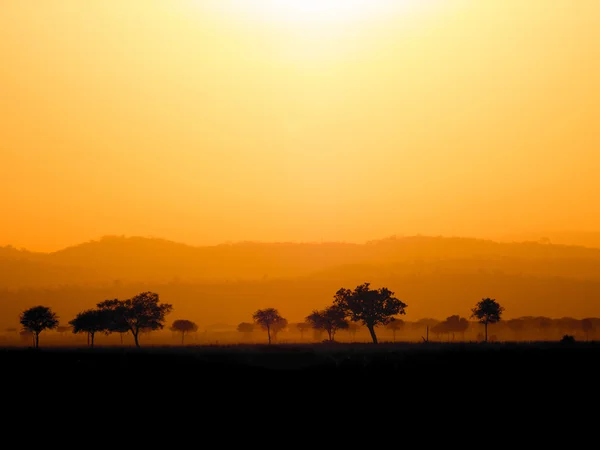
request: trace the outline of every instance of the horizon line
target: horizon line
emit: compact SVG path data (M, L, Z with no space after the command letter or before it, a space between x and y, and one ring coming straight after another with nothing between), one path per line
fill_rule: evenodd
M407 234L393 234L378 238L373 238L359 241L341 240L336 241L332 240L274 240L270 241L246 239L240 240L228 240L212 244L195 244L154 235L105 234L91 239L49 250L36 250L31 247L17 246L10 244L1 245L0 248L7 248L30 253L51 254L88 244L97 243L109 239L138 239L162 241L174 244L195 248L215 247L231 245L256 244L279 245L283 244L304 245L324 245L328 244L347 245L364 245L385 240L415 238L432 238L465 239L503 243L538 243L542 240L548 238L543 234L596 234L600 235L600 231L584 230L577 231L559 230L542 232L528 231L501 234L495 237L486 237L474 235L444 234L425 234L421 233ZM515 235L531 235L539 234L538 240L525 239L513 240ZM580 244L556 244L549 241L550 245L585 246Z

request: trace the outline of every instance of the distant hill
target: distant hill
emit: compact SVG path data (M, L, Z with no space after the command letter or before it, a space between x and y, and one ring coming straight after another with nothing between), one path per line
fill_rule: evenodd
M481 239L419 236L383 239L364 244L332 243L241 243L201 247L195 247L159 239L112 236L81 244L52 253L35 253L4 247L0 251L0 326L15 326L18 315L25 307L43 304L53 306L65 322L80 310L108 298L125 298L145 290L154 290L176 307L172 318L189 318L205 324L223 323L232 324L250 320L252 312L258 308L275 306L291 321L302 320L312 309L326 307L337 289L370 282L375 286L387 286L409 305L409 320L430 317L441 319L452 314L468 316L474 303L484 297L497 297L506 308L508 317L523 315L560 317L565 316L583 317L600 315L600 249L534 242L502 243Z
M498 242L521 242L525 241L540 242L549 242L554 244L580 246L595 248L600 248L600 232L538 232L534 233L525 233L506 235L498 238Z
M112 282L162 282L179 280L193 282L251 280L313 276L318 277L330 277L337 273L368 270L383 273L407 274L428 271L463 272L474 273L485 271L555 276L588 277L600 276L600 250L578 246L552 245L533 242L503 243L477 239L420 236L382 239L364 244L332 243L257 243L247 242L201 247L195 247L162 239L109 236L51 253L34 253L8 247L0 248L0 288L50 287L60 285L82 285Z

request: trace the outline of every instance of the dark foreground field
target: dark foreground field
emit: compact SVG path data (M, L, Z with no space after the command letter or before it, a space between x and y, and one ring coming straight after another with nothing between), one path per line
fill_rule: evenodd
M0 363L4 373L17 377L43 373L49 376L112 377L145 377L159 376L183 380L214 377L253 376L327 375L335 374L362 375L381 372L389 375L422 379L436 378L441 379L503 376L507 378L516 377L522 380L530 378L559 379L566 377L585 379L592 373L596 376L600 355L600 343L495 343L491 344L382 344L377 346L368 344L231 346L127 348L111 347L90 349L72 348L48 348L32 349L6 348L1 350Z
M114 411L131 404L136 406L141 420L153 411L190 410L228 414L252 415L266 408L271 416L282 408L287 414L332 408L350 412L357 410L359 404L411 411L420 408L427 412L465 410L475 414L483 404L488 412L509 409L525 413L536 408L560 416L565 407L569 411L597 404L600 382L600 343L537 343L495 344L384 344L379 346L360 344L204 347L104 348L89 349L61 348L24 349L8 348L0 350L1 382L7 396L17 393L35 403L37 398L51 393L56 410L69 409L76 405L90 406L99 411Z

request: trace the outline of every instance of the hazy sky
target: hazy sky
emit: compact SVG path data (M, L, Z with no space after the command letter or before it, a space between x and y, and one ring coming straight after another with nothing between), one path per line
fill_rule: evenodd
M600 2L596 0L347 0L322 0L320 8L313 0L213 0L1 0L0 5L0 243L46 251L109 234L157 236L194 244L212 244L230 240L359 241L406 233L483 236L541 229L600 230Z

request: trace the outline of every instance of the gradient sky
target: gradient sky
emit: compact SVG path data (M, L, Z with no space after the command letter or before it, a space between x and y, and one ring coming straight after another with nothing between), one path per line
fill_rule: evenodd
M294 0L281 0L278 10L271 1L197 0L1 0L0 5L0 183L1 202L0 243L37 250L52 250L109 234L155 236L196 244L243 240L288 241L362 241L397 234L435 234L477 236L539 230L600 230L600 2L596 0L460 0L351 1L354 9L302 10Z

